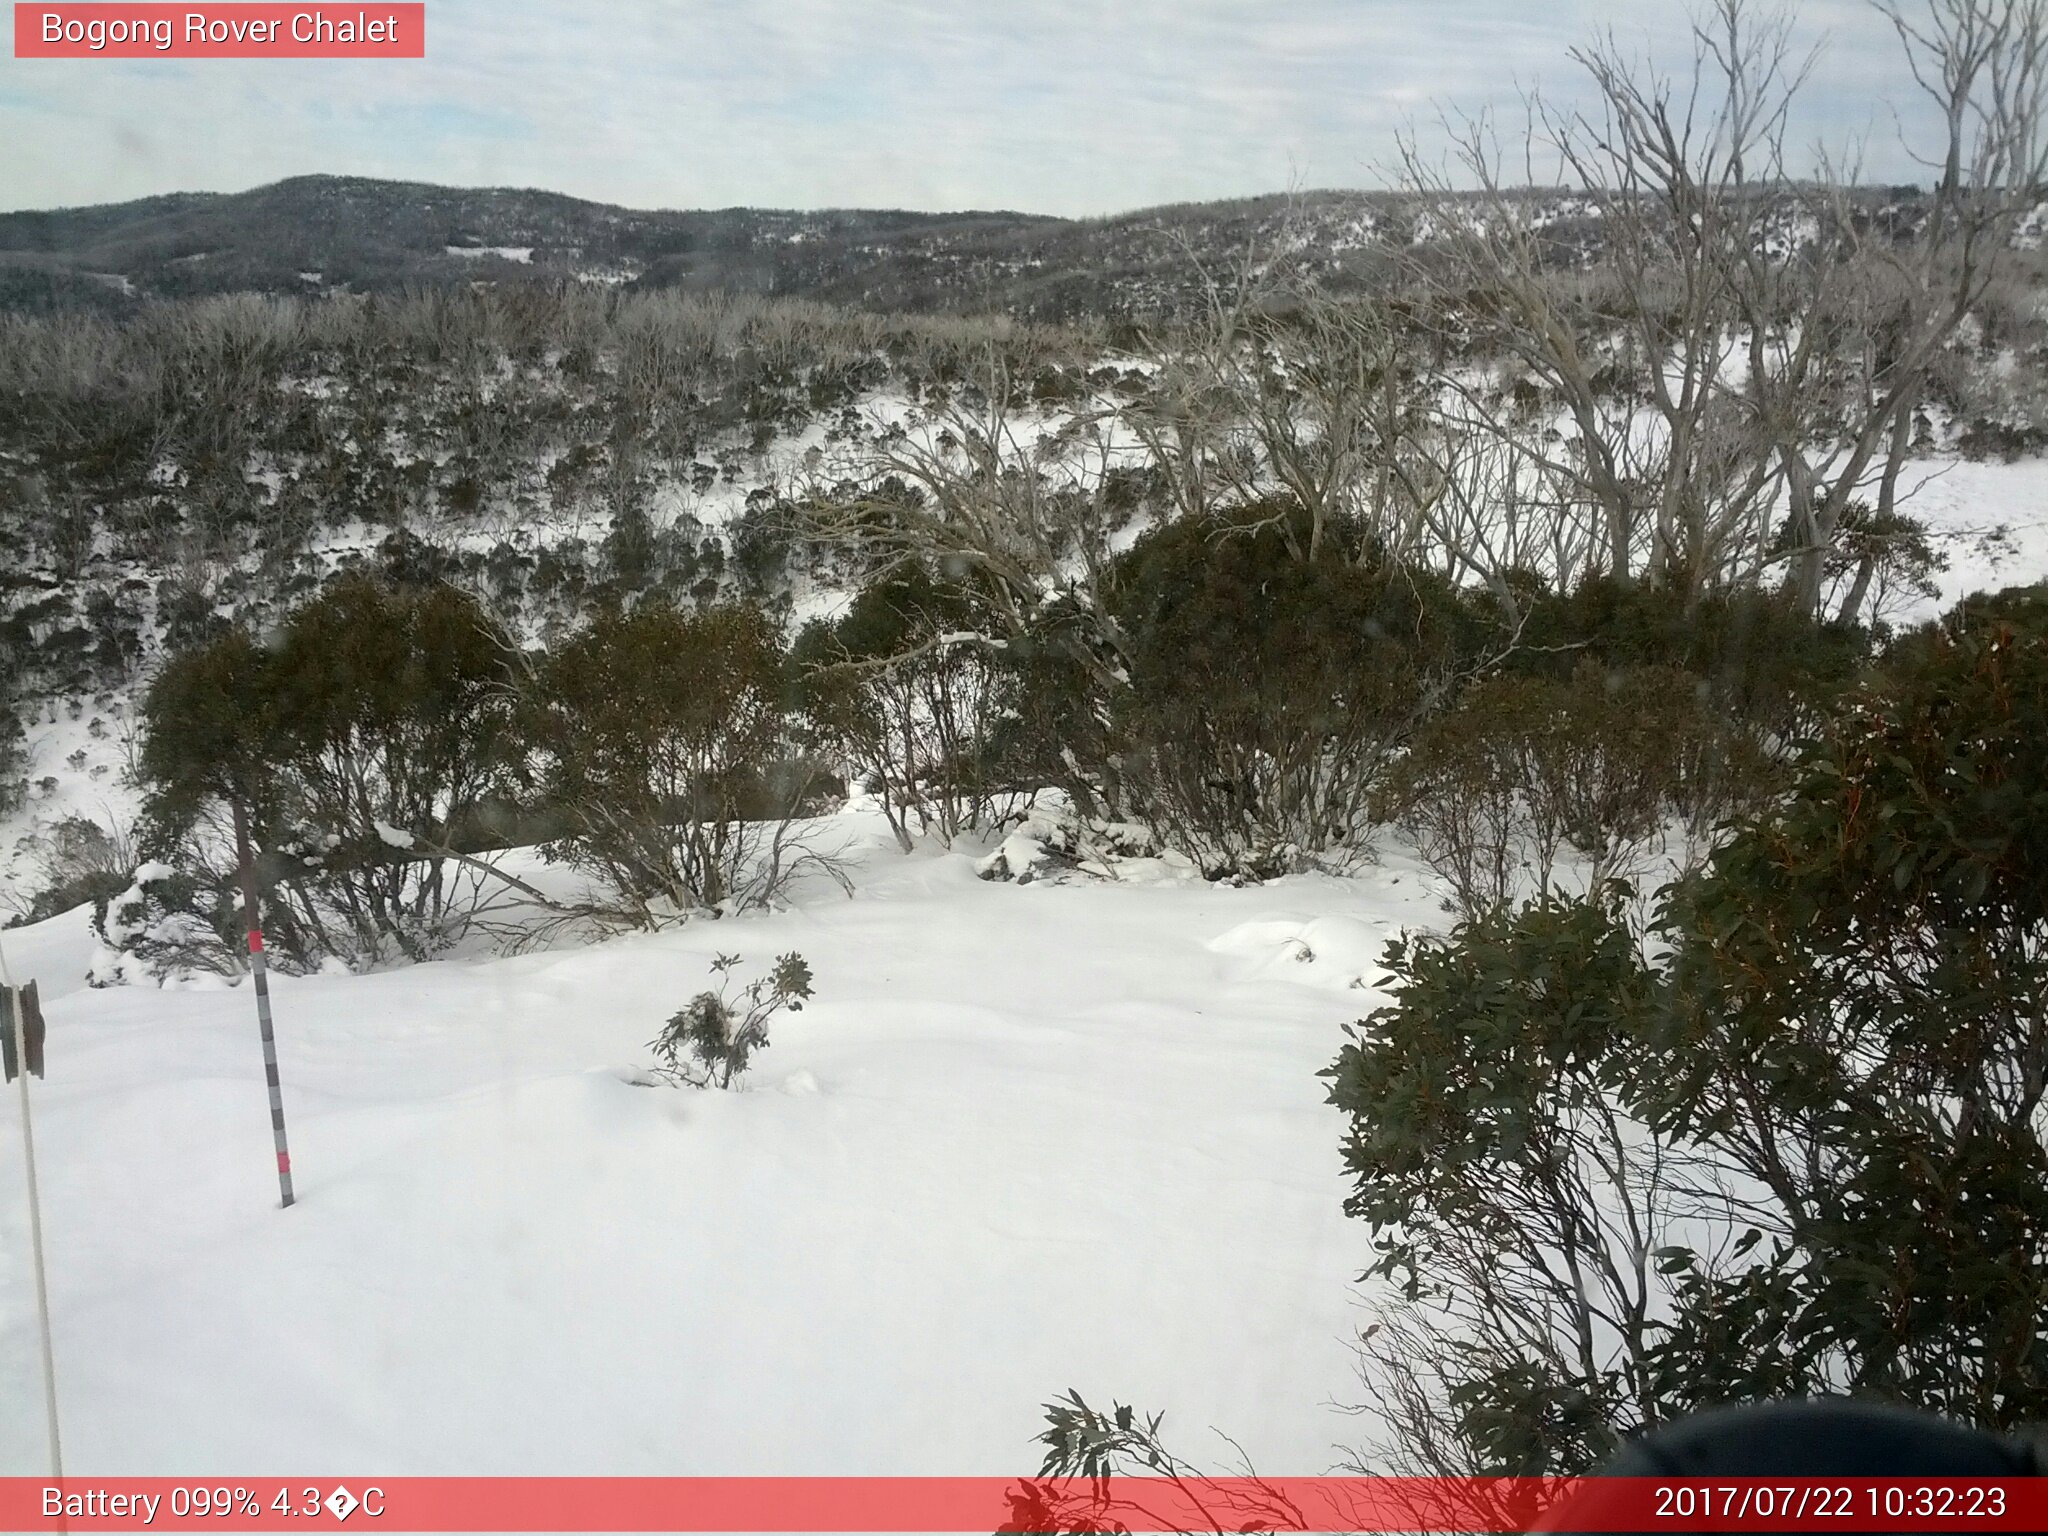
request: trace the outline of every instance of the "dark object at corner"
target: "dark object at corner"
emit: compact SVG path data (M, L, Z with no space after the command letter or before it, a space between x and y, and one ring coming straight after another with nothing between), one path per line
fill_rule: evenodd
M12 1011L17 1001L22 1011L21 1027L27 1070L39 1079L45 1076L44 1051L46 1028L39 1004L36 982L31 981L27 986L11 991L0 987L0 1066L4 1066L4 1081L12 1082L22 1068L16 1057L15 1023Z
M1664 1426L1632 1442L1598 1473L1598 1477L1871 1477L2012 1478L2048 1474L2041 1450L2028 1442L1900 1406L1837 1398L1744 1405L1711 1410ZM1546 1517L1537 1529L1560 1533L1601 1524L1591 1516L1603 1499L1596 1481Z

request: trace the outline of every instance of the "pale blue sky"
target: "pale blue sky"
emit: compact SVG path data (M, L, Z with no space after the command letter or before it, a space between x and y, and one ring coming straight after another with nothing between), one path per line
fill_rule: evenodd
M314 170L475 185L535 186L640 207L796 206L997 207L1073 215L1287 188L1383 185L1396 129L1447 102L1468 109L1512 100L1521 84L1568 96L1579 84L1565 51L1603 27L1675 65L1683 55L1687 6L1671 0L876 0L429 0L425 61L0 61L0 208L97 203L174 190L235 190ZM1803 140L1863 138L1866 172L1881 180L1917 179L1900 150L1891 105L1914 111L1894 37L1863 0L1804 0L1800 36L1828 45L1806 100Z

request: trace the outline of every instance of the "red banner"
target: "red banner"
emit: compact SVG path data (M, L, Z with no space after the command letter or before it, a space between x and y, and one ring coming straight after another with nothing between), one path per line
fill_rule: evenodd
M149 3L15 3L14 42L16 58L423 58L425 54L425 5L422 0L363 4L204 3L192 5Z
M1117 1529L1133 1532L1503 1532L1524 1530L1540 1518L1548 1528L1578 1531L2037 1531L2048 1529L2048 1480L1808 1478L1625 1479L1223 1478L998 1479L994 1478L246 1478L214 1480L138 1478L44 1480L0 1477L0 1528L8 1531L419 1532L976 1532Z

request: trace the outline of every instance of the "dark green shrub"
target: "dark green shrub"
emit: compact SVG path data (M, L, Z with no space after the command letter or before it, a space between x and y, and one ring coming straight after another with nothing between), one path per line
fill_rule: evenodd
M763 500L750 499L749 504L732 523L730 563L739 580L741 590L757 600L770 597L787 576L796 548L785 513Z
M727 605L686 613L654 602L628 613L606 612L541 666L530 688L524 718L533 786L545 811L567 829L547 852L600 877L638 923L766 900L788 874L788 820L801 806L811 775L773 771L788 761L787 681L781 644L769 619L749 605Z
M1868 635L1853 626L1817 623L1774 592L1736 591L1703 594L1689 605L1658 588L1594 577L1564 595L1545 592L1529 597L1517 644L1504 663L1509 670L1553 677L1569 676L1586 659L1613 669L1652 666L1683 670L1705 680L1711 705L1767 733L1790 734L1809 725L1850 687L1868 651Z
M995 824L1032 785L1021 783L1010 739L1018 691L1018 670L1007 643L989 638L994 627L973 591L963 586L939 581L922 567L908 566L866 587L836 624L810 626L799 638L794 655L812 728L877 798L900 843L908 851L916 835L930 834L946 844L966 829Z
M517 749L511 738L510 642L473 599L444 585L411 591L346 577L290 618L276 648L273 688L284 742L316 818L373 829L378 822L414 835L429 846L451 846L501 780L505 759ZM372 863L386 858L363 845Z
M1663 1407L1651 1380L1652 1359L1675 1284L1653 1252L1676 1243L1683 1208L1667 1162L1671 1148L1648 1140L1627 1110L1640 1096L1645 1044L1656 1037L1666 1007L1612 891L1589 903L1548 895L1515 913L1499 908L1440 937L1407 936L1386 952L1391 1002L1358 1027L1329 1069L1330 1101L1349 1117L1343 1157L1355 1184L1345 1210L1369 1224L1374 1258L1366 1276L1391 1283L1396 1298L1363 1343L1362 1364L1391 1436L1373 1469L1447 1474L1575 1474L1600 1463L1624 1435L1656 1421Z
M651 520L641 499L634 497L624 502L613 514L611 526L599 548L599 556L608 586L615 597L627 597L645 590L659 578L659 543Z
M379 544L376 551L378 566L387 582L403 586L432 588L455 578L459 573L458 560L451 551L431 544L407 529L399 529L386 536Z
M1470 916L1548 887L1567 848L1585 860L1590 883L1639 876L1654 853L1671 853L1685 866L1702 853L1722 819L1760 801L1774 779L1766 753L1740 722L1711 707L1706 679L1671 667L1647 666L1612 670L1587 659L1568 678L1507 672L1472 684L1452 707L1423 726L1390 778L1385 802L1415 837L1419 853L1450 885L1456 906Z
M276 794L277 767L283 753L279 737L274 661L245 630L233 629L206 645L174 653L156 675L139 708L144 731L138 766L149 824L174 834L188 828L214 803L239 799L253 811L268 809Z
M1445 697L1477 638L1466 604L1447 583L1384 560L1353 527L1331 527L1313 559L1295 552L1307 546L1305 514L1282 503L1244 510L1226 519L1180 519L1142 536L1113 569L1114 615L1128 641L1128 686L1105 702L1128 808L1211 874L1272 874L1356 841L1368 823L1373 795L1402 743Z
M1787 800L1739 826L1708 868L1667 892L1653 933L1665 958L1648 964L1622 889L1489 912L1441 938L1407 938L1388 950L1390 1003L1359 1027L1326 1075L1350 1123L1344 1154L1356 1183L1348 1208L1372 1227L1376 1274L1398 1295L1365 1343L1366 1374L1390 1433L1375 1469L1462 1473L1582 1472L1628 1433L1717 1400L1848 1392L1893 1399L2002 1429L2048 1414L2048 1089L2048 690L2048 638L1973 619L1897 654L1809 750Z
M1940 633L1956 640L1973 633L1985 633L2002 626L2011 629L2017 638L2038 639L2048 635L2048 583L2037 583L1970 595L1954 605L1935 625ZM1922 666L1932 659L1922 655L1930 640L1928 627L1901 636L1890 649L1887 660L1918 657Z
M17 712L18 681L10 646L0 640L0 815L18 808L25 798L28 757L26 734Z
M206 592L185 583L166 578L158 584L157 619L164 647L174 654L191 650L219 637L229 626L218 615L214 601Z
M737 996L730 995L729 973L740 963L737 955L721 954L712 963L712 971L721 978L719 990L701 992L672 1017L650 1046L664 1075L688 1086L727 1089L747 1070L755 1053L769 1045L768 1024L779 1011L799 1012L812 994L812 974L802 955L792 952L779 956L771 973L743 986Z
M2048 1169L2043 1109L2048 1049L2048 634L1972 619L1886 667L1811 754L1788 806L1730 842L1705 877L1681 890L1670 913L1687 1022L1662 1084L1661 1115L1674 1129L1712 1134L1746 1150L1746 1172L1771 1191L1807 1261L1799 1274L1801 1337L1835 1357L1849 1385L2000 1427L2048 1416Z
M363 965L394 955L420 959L444 947L465 925L476 895L474 871L460 875L447 856L493 845L478 815L502 777L510 748L510 643L472 600L446 587L392 588L353 574L292 615L269 648L237 629L167 662L144 699L140 776L146 789L143 850L190 875L203 916L231 949L239 942L229 810L238 800L246 811L267 898L266 933L283 964L311 965L326 957Z

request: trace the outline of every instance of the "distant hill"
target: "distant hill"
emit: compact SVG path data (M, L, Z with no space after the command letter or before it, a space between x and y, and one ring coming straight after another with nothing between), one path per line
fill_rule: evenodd
M305 176L236 194L179 194L105 206L0 214L0 308L123 307L143 299L251 290L277 293L368 292L416 284L541 281L715 287L802 297L879 310L930 312L1006 311L1042 320L1173 308L1199 289L1202 268L1239 259L1255 240L1272 241L1290 221L1324 265L1339 274L1369 267L1379 238L1398 217L1397 199L1385 195L1328 192L1159 208L1105 219L1073 220L1000 211L939 214L880 210L637 211L541 191L455 188L347 177Z
M1322 191L1160 207L1083 221L1003 211L938 213L892 210L780 210L640 211L537 190L457 188L314 174L234 194L177 194L103 206L0 214L0 309L125 308L150 299L248 291L306 294L378 292L419 285L542 282L711 288L800 298L889 313L1007 313L1032 320L1139 317L1181 310L1253 252L1269 257L1281 249L1334 290L1372 285L1392 250L1427 236L1416 205L1398 192ZM1583 196L1539 188L1521 193L1558 260L1574 265L1599 251L1600 222ZM1912 227L1918 193L1912 188L1865 188L1870 213Z

